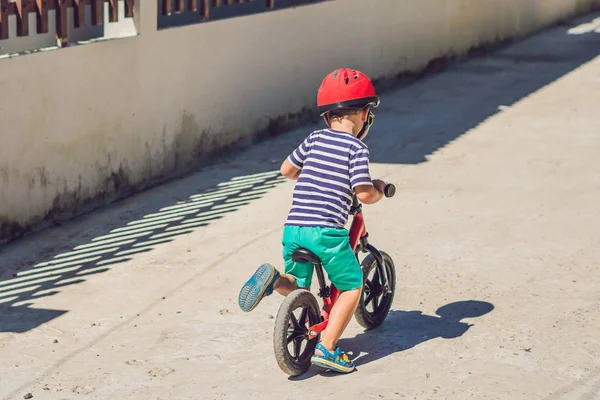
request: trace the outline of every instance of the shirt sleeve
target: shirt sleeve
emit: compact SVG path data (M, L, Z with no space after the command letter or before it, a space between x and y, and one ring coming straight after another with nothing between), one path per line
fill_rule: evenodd
M349 166L351 168L349 169L350 183L353 190L360 185L373 185L370 175L369 168L369 157L370 159L369 149L363 148L351 154Z
M289 155L287 159L294 167L298 169L302 169L302 167L307 157L310 146L312 141L311 138L312 135L310 135Z

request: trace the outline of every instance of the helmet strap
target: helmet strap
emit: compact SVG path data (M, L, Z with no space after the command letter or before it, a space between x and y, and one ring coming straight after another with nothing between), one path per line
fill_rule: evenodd
M365 136L368 130L369 126L369 125L368 121L365 121L361 130L358 134L357 137L359 140L362 140Z
M370 110L367 117L367 118L360 132L358 133L357 137L360 141L361 140L366 136L370 128L374 122L375 116Z

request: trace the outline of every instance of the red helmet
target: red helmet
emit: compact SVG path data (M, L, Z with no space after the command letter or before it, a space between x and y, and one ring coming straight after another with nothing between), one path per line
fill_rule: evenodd
M380 100L371 81L366 75L359 71L346 68L342 68L334 71L327 76L323 81L318 91L317 101L320 115L337 109L350 108L360 109L370 105L377 108Z

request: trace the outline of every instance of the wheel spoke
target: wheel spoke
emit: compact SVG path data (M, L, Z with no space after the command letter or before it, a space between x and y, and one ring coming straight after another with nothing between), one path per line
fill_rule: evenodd
M297 338L297 335L295 331L291 333L287 338L287 344L289 344Z
M299 324L299 326L303 328L306 326L307 320L308 311L308 307L304 307L300 315Z
M379 274L379 269L376 267L374 275L372 281L373 284L379 286L381 285Z
M365 300L364 305L365 307L370 303L376 298L376 293L375 293L372 291L371 291Z
M294 352L293 357L297 359L299 358L300 354L301 346L302 342L302 338L300 337L296 337L298 338L294 339L294 344L293 349L294 347Z
M298 321L296 318L296 317L292 311L290 314L290 319L293 325L294 329L294 331L300 328Z
M373 308L375 313L376 311L379 306L380 302L379 300L380 300L379 296L375 295L373 298Z

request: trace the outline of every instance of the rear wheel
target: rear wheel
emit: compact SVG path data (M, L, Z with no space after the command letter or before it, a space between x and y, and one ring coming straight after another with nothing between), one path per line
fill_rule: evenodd
M317 300L311 292L303 289L298 289L289 294L281 304L275 321L274 342L274 350L277 363L284 372L292 376L297 376L307 371L310 366L310 361L319 338L318 336L312 340L308 340L308 328L321 321L319 306Z
M372 329L382 324L390 310L394 297L396 286L396 275L395 266L390 256L386 252L381 252L383 258L385 271L388 278L388 283L391 293L388 293L383 286L381 274L377 265L376 260L371 253L362 261L361 265L363 272L363 279L364 285L360 300L355 315L357 322L363 327L367 329Z

